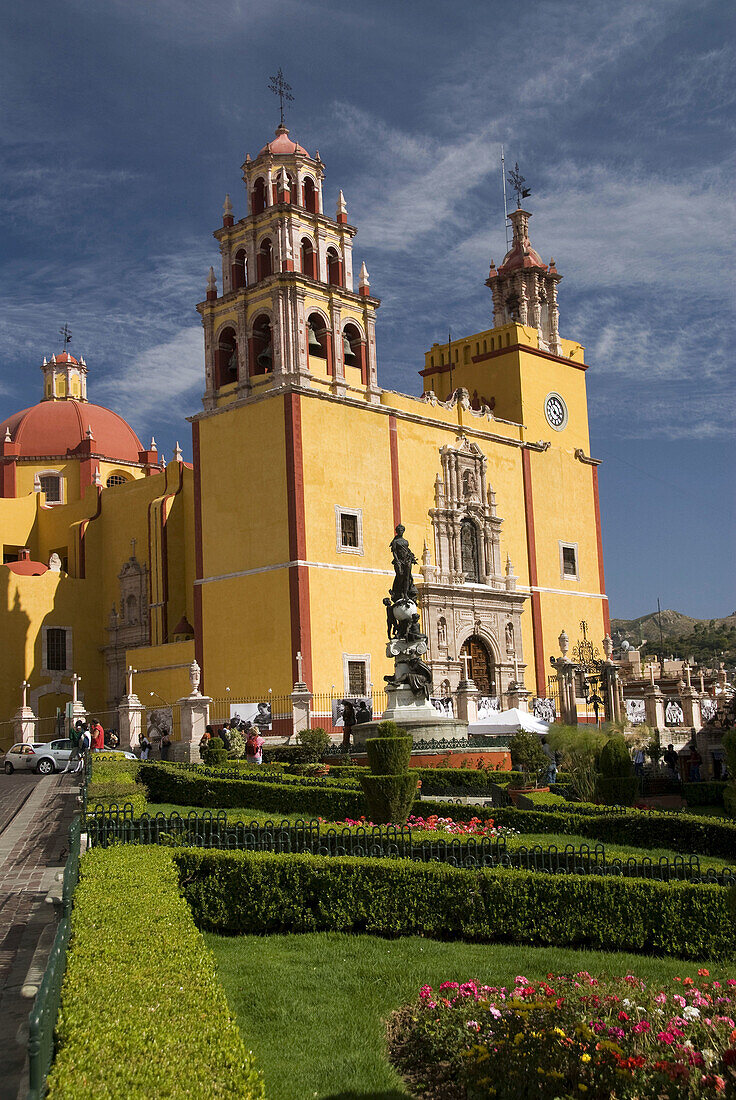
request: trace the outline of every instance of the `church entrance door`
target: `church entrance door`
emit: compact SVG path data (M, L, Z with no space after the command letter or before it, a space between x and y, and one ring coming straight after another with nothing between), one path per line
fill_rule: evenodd
M497 695L495 680L495 672L493 659L484 641L476 636L470 636L463 645L461 651L461 657L467 654L470 658L470 668L472 678L479 690L481 696L493 696Z

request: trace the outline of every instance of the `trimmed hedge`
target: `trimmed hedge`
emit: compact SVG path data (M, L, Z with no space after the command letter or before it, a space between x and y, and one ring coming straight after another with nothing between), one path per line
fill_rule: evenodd
M409 861L177 849L174 854L194 916L200 927L226 934L332 931L388 935L426 935L439 938L584 947L695 958L728 958L734 953L728 890L720 886L569 875L560 876L512 870L462 870L445 865L416 863Z
M417 779L408 772L404 774L392 775L368 775L360 778L368 809L368 817L376 824L387 824L404 825L415 798L417 787Z
M93 812L97 806L107 807L113 804L121 806L128 804L132 807L133 815L137 817L147 811L147 802L143 789L136 781L140 766L139 762L127 761L123 758L120 762L111 760L107 761L94 760L87 796L87 812Z
M413 741L411 737L396 737L380 736L366 740L366 749L371 770L374 775L398 775L408 771Z
M365 799L361 791L302 785L295 779L288 783L250 781L246 779L222 779L193 772L143 764L139 773L149 801L216 809L247 808L279 813L296 813L308 816L321 816L331 820L360 817L366 813Z
M594 807L598 812L576 813L579 804L569 802L570 812L558 812L554 810L523 810L512 807L490 807L468 806L421 799L423 815L434 813L464 822L476 816L482 819L492 818L496 823L518 829L523 833L565 833L602 841L646 848L664 848L683 853L718 856L730 861L736 858L736 823L688 814L671 814L633 810L622 813L605 813L605 807Z
M703 781L701 782L689 782L683 785L682 792L688 806L703 805L722 805L724 800L724 792L727 786L726 781Z
M192 1100L209 1100L213 1097L263 1100L264 1083L243 1043L218 980L215 961L194 924L191 913L180 893L177 871L169 849L128 847L90 851L81 862L72 920L72 938L57 1030L59 1048L49 1079L49 1100L138 1100L186 1096Z

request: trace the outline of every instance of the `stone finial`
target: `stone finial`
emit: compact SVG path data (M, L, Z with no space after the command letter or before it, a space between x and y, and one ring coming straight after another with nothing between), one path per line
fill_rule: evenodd
M5 442L12 442L12 440L9 427L6 427L6 431L4 439Z
M213 265L209 270L206 288L206 296L207 300L213 300L217 298L217 286L215 274Z
M505 567L506 576L514 576L514 568L511 561L510 557L507 552L506 566Z
M44 356L43 361L43 366L47 366L47 360L46 356Z
M341 189L339 192L336 209L336 220L339 222L345 222L347 219L347 208L343 192Z
M223 205L223 217L233 216L233 209L230 194L226 193L225 199Z
M192 689L191 695L199 695L199 686L201 678L201 669L195 658L189 666L189 676Z
M558 638L559 647L563 658L566 658L569 650L569 638L564 628L563 628Z
M91 425L88 424L88 426L86 432L86 437L91 440L94 438L92 429Z
M152 435L149 450L152 451L156 452L158 450L156 442L154 437Z
M159 458L159 463L162 468L165 467L166 463L165 456L162 452Z
M177 463L183 461L183 454L182 450L178 441L177 440L174 452L174 459Z
M359 276L359 286L362 287L370 287L370 278L365 262L363 261L360 271Z
M602 642L605 656L607 660L610 660L613 648L612 640L607 633Z
M94 479L94 483L96 487L102 487L102 483L103 484L99 466L97 466L95 473Z
M52 354L51 362L54 364L56 364L56 358L55 354Z
M81 367L86 367L86 361L84 357L80 357L79 363Z

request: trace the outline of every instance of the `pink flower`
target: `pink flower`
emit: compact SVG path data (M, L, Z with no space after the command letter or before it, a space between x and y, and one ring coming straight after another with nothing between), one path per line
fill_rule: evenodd
M479 1022L471 1020L466 1022L466 1027L477 1032L480 1031L481 1026Z
M638 1034L644 1032L651 1030L651 1025L646 1021L642 1021L633 1026L633 1032Z
M687 1002L686 1002L685 998L678 994L674 994L673 997L673 1001L682 1007L686 1007L685 1006Z
M428 999L431 995L433 991L431 985L424 985L420 991L420 999Z
M674 1035L670 1032L666 1032L662 1031L662 1032L657 1033L656 1038L660 1041L669 1045L671 1045L674 1041Z
M502 1014L500 1010L494 1006L490 1006L489 1011L490 1015L496 1019L500 1018Z
M667 999L665 992L661 992L655 996L655 1002L660 1005L665 1003Z
M529 979L523 976L518 976L514 979L516 984L516 985L529 986Z
M451 982L447 981L442 983L439 987L439 992L449 989L459 989L459 983L455 982Z

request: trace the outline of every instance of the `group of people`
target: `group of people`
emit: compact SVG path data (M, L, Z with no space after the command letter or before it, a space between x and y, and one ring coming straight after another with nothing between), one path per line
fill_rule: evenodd
M168 760L172 743L171 737L168 730L164 730L163 734L157 742L148 737L147 733L142 734L139 745L140 754L140 758L143 762L152 758L152 753L157 747L160 755L160 759L164 761Z
M702 757L697 748L694 736L685 749L678 753L674 748L673 744L669 744L662 757L664 763L671 778L692 782L701 782ZM634 753L633 759L635 774L639 777L643 777L646 755L644 749L640 747Z
M336 715L333 721L334 728L343 727L343 747L345 751L349 750L352 730L355 725L369 723L372 719L372 714L365 699L356 700L342 699L337 702L336 708Z
M207 746L212 738L219 737L227 751L232 750L232 732L238 732L245 740L245 758L248 763L260 765L263 761L263 747L265 742L258 725L251 722L242 720L236 716L217 730L211 725L207 725L199 744L200 752Z
M119 744L119 738L113 730L105 731L97 719L90 717L89 721L82 719L77 719L70 731L70 738L72 750L65 772L76 773L82 770L86 756L91 751L100 751L106 748L116 748Z

